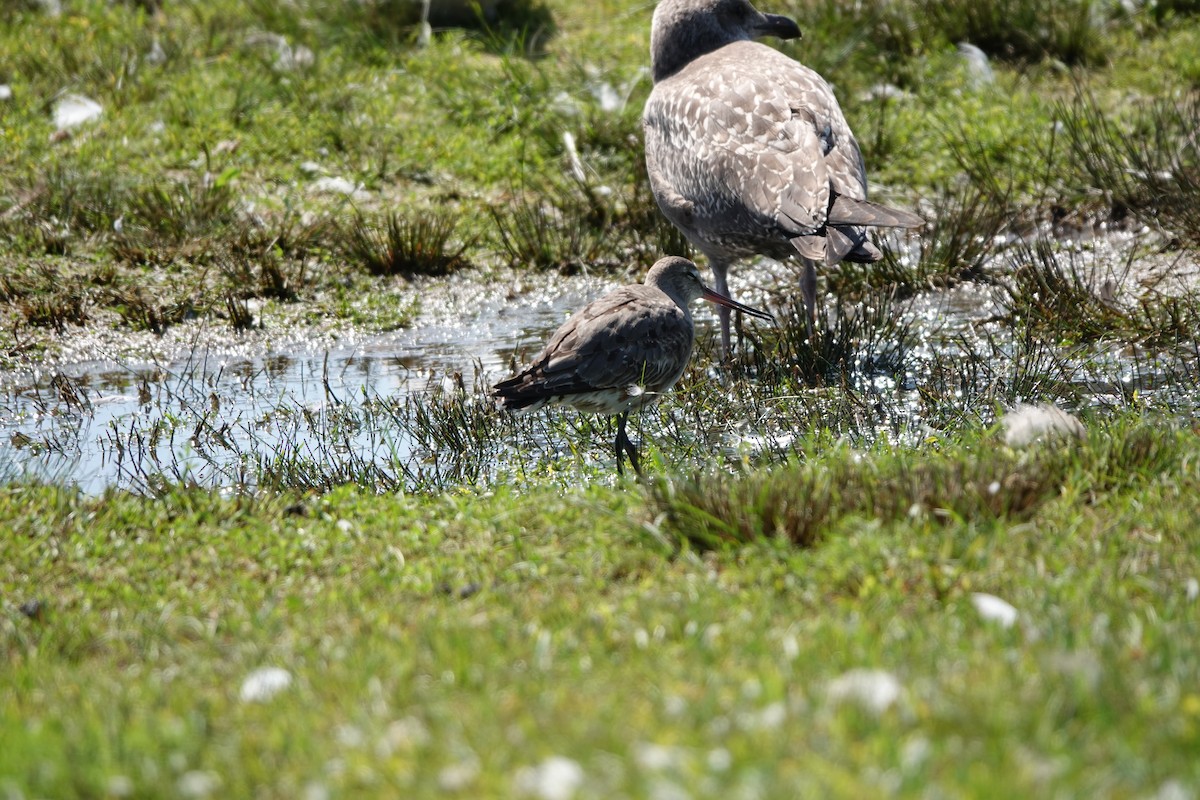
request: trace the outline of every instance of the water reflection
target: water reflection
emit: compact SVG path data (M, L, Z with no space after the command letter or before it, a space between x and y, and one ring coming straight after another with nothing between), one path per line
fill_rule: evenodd
M604 422L567 417L556 430L544 415L522 423L505 422L476 389L477 382L495 380L529 358L569 313L602 290L593 281L566 285L561 293L514 303L506 296L483 299L471 314L319 349L300 347L251 356L199 351L172 363L136 365L90 362L0 377L0 478L34 478L75 483L93 495L111 486L151 492L158 477L216 487L253 488L264 475L288 485L323 485L340 480L374 481L381 489L419 485L430 479L469 482L487 474L464 467L463 454L479 441L495 441L488 459L523 459L534 442L542 446L545 458L607 458L608 434L598 434L599 450L580 455L572 442ZM738 389L736 421L712 419L712 408L731 405L711 352L701 357L690 398L686 386L661 414L640 420L648 437L683 450L784 457L807 419L818 418L841 434L919 441L927 431L989 418L1003 402L1066 398L1073 405L1127 405L1156 398L1184 415L1197 412L1196 347L1176 353L1148 352L1122 345L1063 348L1018 335L987 321L995 316L985 288L969 287L921 297L896 309L905 323L894 328L904 340L861 343L849 364L856 377L817 391ZM711 326L711 312L697 309L701 326Z
M105 362L80 362L50 372L39 368L0 377L0 478L28 478L77 483L85 492L98 493L110 486L144 490L153 470L172 478L212 485L238 485L270 455L287 452L319 458L328 446L340 453L353 452L360 463L377 457L400 463L422 458L401 428L385 429L388 416L372 405L427 392L439 376L459 376L452 383L467 390L476 377L495 378L505 369L511 352L541 338L564 318L580 295L596 292L590 285L558 297L533 302L519 315L498 313L494 303L483 303L474 318L359 339L342 348L268 353L258 358L197 351L174 363L127 366Z

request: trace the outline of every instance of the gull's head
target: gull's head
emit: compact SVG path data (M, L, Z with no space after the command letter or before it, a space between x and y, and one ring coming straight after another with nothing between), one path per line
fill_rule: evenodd
M799 38L801 33L797 23L789 17L759 12L748 0L660 0L653 17L651 32L651 65L653 78L656 82L672 75L691 61L736 41L750 41L766 35L786 39Z

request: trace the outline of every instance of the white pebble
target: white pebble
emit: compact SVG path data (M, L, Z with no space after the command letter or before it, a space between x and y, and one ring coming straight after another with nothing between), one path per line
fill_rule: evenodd
M1019 403L1015 408L1004 416L1001 421L1005 431L1005 443L1013 448L1025 447L1037 441L1059 438L1069 438L1084 439L1087 431L1077 418L1051 404L1032 405Z
M311 182L310 186L311 192L322 194L337 194L360 198L368 196L361 184L356 184L344 178L329 176L325 176Z
M100 104L93 100L79 95L67 95L60 99L54 106L53 117L57 129L62 130L76 126L99 118L102 114L103 110Z

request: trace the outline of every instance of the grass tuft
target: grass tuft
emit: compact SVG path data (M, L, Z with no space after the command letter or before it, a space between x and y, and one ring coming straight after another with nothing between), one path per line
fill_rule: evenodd
M1181 98L1161 100L1149 107L1136 110L1125 124L1119 124L1103 110L1091 96L1081 91L1071 104L1060 104L1058 110L1076 160L1097 189L1110 199L1114 220L1132 214L1143 223L1162 230L1193 248L1200 245L1200 143L1197 132L1200 128L1200 92L1192 91Z
M810 341L803 299L798 291L785 294L781 305L773 307L777 323L774 327L755 327L762 339L750 339L746 365L765 385L786 385L792 383L808 386L832 386L848 388L860 385L871 376L904 374L910 330L893 289L866 291L858 300L843 299L839 294L830 306L818 298L816 328Z
M1026 320L1045 333L1053 333L1073 341L1093 341L1110 333L1128 330L1133 326L1133 320L1117 306L1112 287L1122 282L1122 275L1109 276L1105 279L1079 262L1076 250L1063 248L1047 237L1038 237L1032 244L1018 243L1011 257L1014 268L1011 279L1005 282L1006 310L1010 317Z
M985 438L974 448L955 449L955 457L933 459L918 449L884 447L865 453L823 442L810 448L822 454L811 462L791 462L781 467L734 476L708 475L681 480L662 478L651 485L651 498L679 539L702 548L738 545L765 539L777 540L800 546L811 546L842 525L870 519L890 526L918 516L943 523L991 520L1020 521L1066 492L1084 495L1094 501L1099 494L1132 484L1149 482L1157 475L1176 468L1181 452L1178 439L1149 426L1118 424L1113 430L1095 433L1083 447L1063 443L1017 452Z
M850 296L864 287L887 288L893 290L897 299L904 299L927 291L949 288L966 281L987 281L985 266L995 253L997 237L1010 222L1006 204L993 202L989 194L973 186L941 194L933 203L929 221L918 234L909 237L904 242L917 241L915 253L911 247L885 247L883 260L869 265L845 264L829 278L838 296Z
M1107 63L1109 55L1103 33L1109 23L1102 4L1091 0L1063 0L1050 4L1036 0L921 0L916 11L927 27L937 31L950 43L967 42L977 46L993 58L1028 63L1051 59L1070 65L1102 66Z
M474 241L455 242L458 217L452 210L424 210L407 217L394 212L376 220L357 212L354 222L341 236L340 253L349 261L363 267L373 275L386 276L444 275L469 266L465 253Z
M541 191L524 191L516 193L505 206L493 205L489 209L504 256L512 266L569 272L601 265L613 266L617 261L614 250L608 245L610 208L575 188L550 180Z
M160 264L180 256L192 258L209 255L220 250L225 236L238 222L238 198L231 183L237 171L229 170L215 177L207 173L182 181L156 182L132 190L118 228L113 235L113 250L120 258L135 264Z

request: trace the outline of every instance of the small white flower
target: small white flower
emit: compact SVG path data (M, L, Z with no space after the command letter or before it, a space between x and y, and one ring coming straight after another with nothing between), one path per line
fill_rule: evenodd
M1200 580L1195 577L1190 577L1186 583L1186 597L1188 601L1195 601L1200 595Z
M178 779L177 790L181 796L192 798L204 798L213 794L220 787L220 778L212 772L193 770L185 773Z
M1005 628L1009 628L1016 622L1018 615L1017 609L1004 600L991 594L981 593L971 593L971 601L979 615L985 620L995 622Z
M277 667L265 667L252 671L243 681L240 691L240 699L244 702L262 702L270 699L290 686L292 681L292 676L287 670Z
M472 756L461 761L443 768L438 775L438 785L444 792L458 792L464 790L474 783L480 771L480 766L478 760Z
M548 758L536 767L522 767L516 774L514 781L517 792L544 800L570 800L584 781L585 774L581 766L575 761L567 757L555 755Z
M651 771L663 771L679 765L685 760L685 752L679 748L647 742L642 742L635 745L634 760L644 769Z
M902 687L898 679L892 674L884 670L862 669L851 669L833 680L828 686L828 698L835 703L852 702L875 714L881 714L894 704L900 697Z

